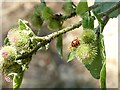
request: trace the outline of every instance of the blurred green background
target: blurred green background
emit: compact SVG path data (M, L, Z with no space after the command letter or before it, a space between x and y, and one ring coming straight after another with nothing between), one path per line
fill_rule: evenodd
M35 56L34 54L28 70L25 73L23 81L21 88L99 88L99 80L94 79L87 70L81 62L75 58L73 62L67 63L67 56L70 50L71 41L77 37L79 37L80 32L82 31L82 27L81 27L77 29L68 33L64 34L63 49L63 55L64 53L63 59L61 59L57 52L56 47L55 49L56 40L53 40L50 44L50 48L46 51L38 51ZM111 19L110 21L105 28L104 33L103 31L105 38L105 43L107 58L107 87L110 88L117 88L118 86L118 20L117 18L115 19ZM8 30L17 25L18 19L24 19L29 21L35 5L39 4L41 2L24 2L20 1L22 2L3 2L2 5L2 40L3 38L3 41L7 34ZM63 3L61 2L47 2L48 6L49 6L53 9L55 13L63 12L61 8ZM48 30L46 24L44 24L41 29L39 37L40 36L42 36L47 35L53 32ZM71 24L76 22L81 19L80 17L76 17L68 20L64 23L64 27L66 27ZM3 87L6 88L11 87L12 84L5 81L3 76ZM33 31L37 34L37 29L36 31L33 27ZM89 2L89 6L93 4L93 2ZM97 26L97 22L95 22L95 26Z

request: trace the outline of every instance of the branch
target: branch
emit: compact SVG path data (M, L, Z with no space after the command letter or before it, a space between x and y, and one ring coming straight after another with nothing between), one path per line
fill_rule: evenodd
M46 36L45 35L46 41L48 41L49 42L55 38L63 34L76 28L79 28L82 24L80 20L78 23L77 21L77 23L70 26L59 31L53 33Z
M33 54L33 53L37 52L37 51L42 45L42 43L40 41L33 50L28 53L26 53L22 55L17 57L16 60L25 59L32 56Z
M79 22L68 27L61 30L48 35L43 37L35 37L34 39L38 40L39 42L35 48L31 51L28 53L23 54L23 55L16 58L17 59L15 60L24 59L32 55L33 55L33 53L37 52L37 50L41 47L47 45L45 44L52 42L50 41L57 37L63 34L76 28L78 28L82 25L80 20Z
M73 29L78 28L81 26L81 21L78 22L78 23L74 24L66 28L65 28L59 31L55 32L46 36L43 37L36 37L35 39L39 41L38 45L32 50L29 53L27 53L19 57L15 60L24 59L27 58L28 56L32 56L33 55L33 53L36 53L37 51L40 47L45 46L47 43L50 43L52 39L52 40L60 35L61 35L69 31L73 30ZM105 17L103 17L103 22L106 22L104 24L106 24L108 21L110 19L105 16ZM115 11L115 7L117 7L116 9L118 9L118 6L119 6L120 2L118 4L116 4L116 6L113 7ZM112 12L111 10L112 8L108 10L110 15L110 13L112 13ZM92 7L95 8L95 7L98 7L99 5L96 6L91 6L91 9L92 9ZM101 29L99 28L99 25L97 29ZM104 2L105 5L105 2ZM90 8L90 7L89 7ZM109 11L110 10L110 11ZM104 25L105 26L105 25ZM104 28L104 27L103 27Z

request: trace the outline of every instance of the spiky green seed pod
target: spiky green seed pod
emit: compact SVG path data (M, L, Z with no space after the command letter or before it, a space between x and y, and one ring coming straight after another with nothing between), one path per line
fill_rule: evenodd
M85 64L91 64L93 61L97 53L97 48L89 44L82 44L77 48L76 52L76 56L81 60L83 60L81 61Z
M11 45L16 47L17 51L26 50L28 50L29 46L29 37L26 32L28 31L23 30L13 29L9 31L7 36L9 40ZM24 33L24 31L25 31L25 32Z
M90 29L86 30L85 30L81 33L80 38L82 43L88 44L93 43L96 39L96 35L94 31L92 30L88 30Z
M14 63L16 56L17 55L15 47L10 46L7 46L3 47L0 51L0 67L3 68L3 66L8 65L8 66Z

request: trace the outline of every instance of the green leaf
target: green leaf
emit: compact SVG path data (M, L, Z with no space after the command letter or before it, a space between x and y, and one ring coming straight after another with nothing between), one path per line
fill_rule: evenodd
M10 43L8 38L6 37L4 40L4 46L10 46Z
M94 21L95 17L93 16L89 16L88 12L86 12L83 17L82 20L82 25L84 30L89 29L93 30L94 28Z
M73 60L75 56L75 52L73 51L69 53L67 58L67 62L69 62Z
M24 72L20 73L18 73L14 74L13 81L13 86L14 90L19 90L20 86L22 82Z
M86 11L88 11L89 8L88 7L87 0L81 0L78 4L76 8L76 13L82 17L83 17Z
M75 10L73 6L73 3L71 2L65 2L63 5L62 9L63 9L66 14L70 14L74 12Z
M48 28L51 30L59 30L62 26L61 22L55 19L50 19L48 23Z
M94 60L91 64L86 64L85 66L90 72L93 77L97 79L100 79L100 73L103 66L103 62L105 61L105 56L106 58L105 54L105 50L104 43L103 36L101 33L97 39L96 44L97 49L98 47L98 51L96 56Z
M106 90L106 63L104 62L103 66L100 73L100 86L101 90Z
M99 24L103 24L104 23L99 15L97 15L97 13L93 11L93 12L97 19L99 23Z
M63 52L63 39L61 34L58 38L57 36L57 41L56 45L58 53L62 58Z
M31 18L31 22L32 26L36 28L36 29L40 29L44 21L42 20L40 16L39 16L34 13L33 14Z
M116 18L120 13L120 8L116 10L109 15L110 18Z
M28 24L28 21L19 19L18 24L19 25L18 30L22 30L26 35L31 36L29 37L35 36L35 35L32 30L28 27L27 22Z
M51 8L47 7L45 7L42 12L41 17L45 20L51 19L53 16L53 10L52 12Z
M19 22L19 29L22 30L28 30L28 27L25 23L28 21L24 21L20 19L19 18L18 24Z
M114 1L114 0L109 0L110 1L105 4L98 7L93 10L93 12L96 12L99 16L99 14L104 13L114 6L115 5L117 4L115 3L119 3ZM110 14L108 16L111 18L117 17L120 13L120 8L114 11ZM98 2L98 0L96 0L94 5L107 1L109 1L107 0L101 0L101 2Z
M41 16L43 10L46 6L46 5L42 3L39 5L37 5L33 8L36 10L34 10L36 15Z

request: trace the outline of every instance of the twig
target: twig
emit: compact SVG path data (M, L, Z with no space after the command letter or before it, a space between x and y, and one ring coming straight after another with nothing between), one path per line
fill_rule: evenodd
M41 46L43 44L39 42L33 50L28 53L26 53L16 58L16 60L25 59L32 56L34 52L35 53Z
M47 41L50 41L55 38L63 34L76 28L79 28L82 24L80 20L78 23L77 21L77 23L70 26L59 31L53 33L46 36L45 37Z
M76 28L79 28L81 25L81 21L79 21L79 22L68 27L61 30L48 35L43 37L38 37L36 38L39 42L37 46L31 51L30 52L23 55L17 58L17 60L20 59L24 59L28 57L29 56L33 55L33 53L34 53L41 47L46 45L46 44L51 42L51 40L52 40L60 35L61 35ZM104 24L103 29L104 27L108 21L110 19L106 16L104 16L103 19ZM116 7L118 7L119 5L118 3ZM99 27L101 26L98 26L98 29L101 29ZM96 6L91 6L94 7ZM113 8L114 8L114 7L113 6ZM118 8L116 8L116 9L117 9ZM112 12L111 11L111 13L112 13ZM109 14L110 14L110 13L109 12Z
M27 57L32 55L34 53L41 47L46 45L46 44L51 42L51 40L52 40L60 35L61 35L76 28L79 28L81 25L81 21L79 21L79 22L68 27L61 30L48 35L43 37L38 37L34 38L38 40L39 41L40 41L35 48L31 51L30 52L16 58L18 59L15 60L23 59L27 58Z

